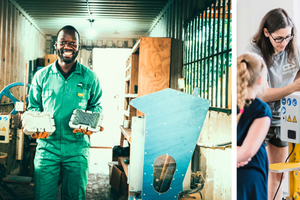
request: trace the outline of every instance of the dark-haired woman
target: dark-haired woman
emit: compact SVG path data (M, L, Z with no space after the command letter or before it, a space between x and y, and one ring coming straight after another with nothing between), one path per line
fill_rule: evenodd
M262 20L258 31L253 38L250 46L248 47L247 51L254 52L262 56L268 68L268 77L267 81L269 87L262 100L268 103L272 112L272 124L265 140L265 144L267 147L268 158L270 164L284 162L288 154L288 143L281 140L280 135L280 115L281 111L280 104L280 100L284 97L292 93L300 90L300 76L299 69L300 65L298 60L299 54L296 43L296 30L293 22L285 10L281 8L277 8L270 11L266 14ZM268 198L269 200L273 199L280 182L285 176L281 177L281 173L275 173L269 172L268 187ZM276 196L277 200L282 200L282 187L280 187Z

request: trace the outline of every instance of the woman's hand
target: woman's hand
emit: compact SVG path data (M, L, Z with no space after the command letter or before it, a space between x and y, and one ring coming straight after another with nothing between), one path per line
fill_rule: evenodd
M237 168L242 167L248 164L251 160L251 158L250 158L246 161L238 162L237 164Z

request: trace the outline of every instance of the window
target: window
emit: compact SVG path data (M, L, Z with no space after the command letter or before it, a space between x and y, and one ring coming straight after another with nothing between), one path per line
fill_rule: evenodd
M171 185L176 168L176 163L174 159L171 156L167 155L161 155L155 160L154 164L153 183L153 187L156 192L160 193L164 193L168 191Z
M200 89L199 96L211 100L211 105L210 110L222 111L231 113L231 83L232 47L232 25L231 0L217 0L217 1L184 25L185 33L184 68L185 92L191 94L196 86Z

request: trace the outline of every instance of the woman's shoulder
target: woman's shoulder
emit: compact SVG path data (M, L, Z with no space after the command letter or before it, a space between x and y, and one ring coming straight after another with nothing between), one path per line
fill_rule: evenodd
M259 48L257 44L252 41L248 44L248 45L245 50L245 53L255 53L261 56L262 56L261 49Z

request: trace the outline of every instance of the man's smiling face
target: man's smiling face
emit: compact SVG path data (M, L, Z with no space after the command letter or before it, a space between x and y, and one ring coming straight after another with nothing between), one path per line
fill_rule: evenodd
M78 35L75 31L66 29L64 29L59 32L55 46L60 60L66 63L67 64L71 63L75 60L78 55L78 51L80 46L78 39Z

